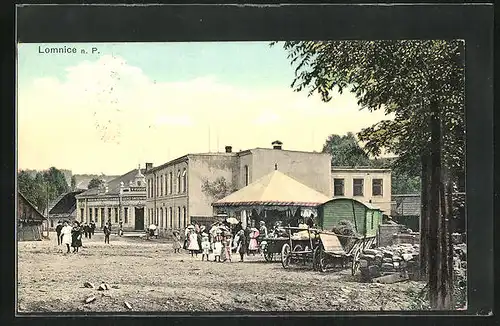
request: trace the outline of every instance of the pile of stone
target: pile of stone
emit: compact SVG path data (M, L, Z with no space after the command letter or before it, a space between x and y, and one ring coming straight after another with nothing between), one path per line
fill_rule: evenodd
M376 281L375 279L388 274L396 274L405 275L404 279L416 279L418 275L419 263L419 245L405 244L392 245L394 246L375 248L377 249L365 249L362 253L359 258L361 277L363 281L368 282ZM398 277L397 280L403 279L402 277Z

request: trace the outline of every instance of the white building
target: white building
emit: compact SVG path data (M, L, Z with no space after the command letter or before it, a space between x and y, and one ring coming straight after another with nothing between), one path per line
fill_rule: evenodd
M347 197L356 199L362 202L369 203L380 208L384 214L390 215L391 211L391 169L355 168L332 167L331 174L333 189L333 197Z

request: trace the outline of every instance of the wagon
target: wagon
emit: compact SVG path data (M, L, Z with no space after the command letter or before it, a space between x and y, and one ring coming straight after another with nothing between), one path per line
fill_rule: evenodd
M359 268L359 260L361 252L366 248L370 248L375 241L375 236L371 237L350 237L352 240L350 244L345 248L340 244L339 236L343 237L332 232L319 231L319 240L314 250L313 268L322 272L326 272L329 268L337 266L346 267L349 263L351 266L351 272L353 277Z
M317 244L316 230L311 229L307 228L289 227L284 228L290 230L307 231L308 235L307 239L303 238L299 239L294 238L290 231L289 233L288 242L284 243L281 250L281 260L283 268L288 268L290 264L300 264L305 265L308 263L314 263L314 249Z
M263 245L262 252L264 257L266 261L271 262L272 262L277 255L281 254L282 246L290 241L287 237L277 237L275 238L263 238L262 242L266 241L264 247Z

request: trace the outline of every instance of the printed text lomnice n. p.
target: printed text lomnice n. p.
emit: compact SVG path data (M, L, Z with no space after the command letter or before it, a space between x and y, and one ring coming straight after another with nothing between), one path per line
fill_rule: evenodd
M67 46L51 47L42 46L38 46L38 53L43 54L78 54L76 53L83 54L98 54L100 53L97 47L81 48Z

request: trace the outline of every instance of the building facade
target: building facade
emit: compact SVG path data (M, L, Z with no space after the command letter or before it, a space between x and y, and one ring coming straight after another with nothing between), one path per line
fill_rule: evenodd
M391 169L353 168L332 167L331 172L333 191L332 193L334 198L345 197L352 198L365 203L370 203L380 208L384 214L391 215Z
M41 212L37 209L35 205L30 202L22 193L18 191L17 204L17 241L30 241L41 240L42 236L43 224L47 222L46 219Z
M79 221L87 223L95 221L97 228L102 228L107 221L111 221L112 225L118 226L119 222L123 221L123 228L125 231L140 230L144 230L146 226L144 222L144 213L146 197L146 185L144 173L146 169L138 168L108 182L104 181L102 186L98 188L90 189L76 196L77 202L76 214ZM150 164L145 165L150 167Z
M329 154L310 152L304 152L283 150L280 142L273 142L273 149L257 148L233 153L231 146L227 146L224 153L210 153L188 154L159 166L148 168L145 174L147 187L146 212L146 222L158 225L161 234L173 229L183 229L192 221L202 222L213 217L213 209L211 205L215 200L203 190L203 184L212 182L222 177L235 190L239 189L277 169L311 188L328 196L332 194L330 173L331 159Z

